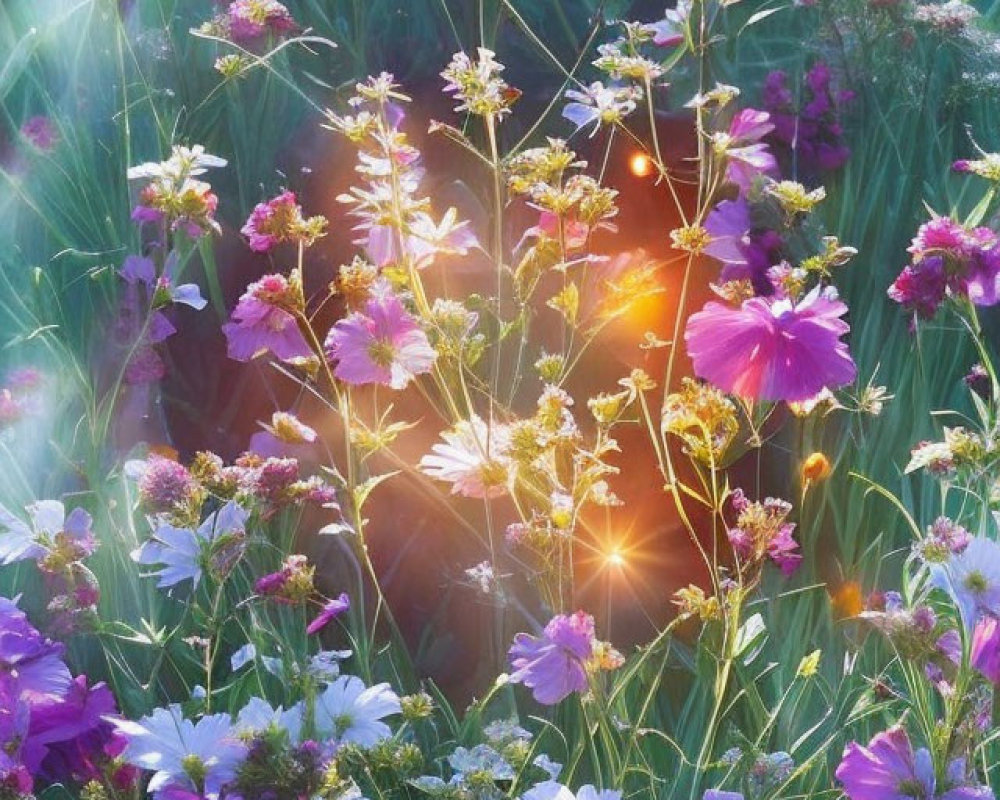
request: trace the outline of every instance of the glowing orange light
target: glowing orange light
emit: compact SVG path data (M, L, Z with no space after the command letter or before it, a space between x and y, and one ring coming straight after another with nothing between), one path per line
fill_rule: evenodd
M607 566L612 567L616 567L620 568L625 566L625 556L617 549L608 553L605 558Z
M653 165L651 160L644 152L634 152L629 159L629 168L633 175L640 178L648 177L653 171Z

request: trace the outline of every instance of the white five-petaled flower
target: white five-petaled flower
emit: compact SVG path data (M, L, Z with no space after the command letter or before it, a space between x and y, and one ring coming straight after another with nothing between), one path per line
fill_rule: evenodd
M458 422L451 430L441 433L445 443L433 444L431 453L421 459L419 467L426 475L452 484L451 493L474 498L497 497L507 492L514 478L514 465L506 452L509 445L510 431L508 426L501 424L490 425L474 415L470 420Z
M317 731L320 735L334 739L339 744L351 743L364 747L371 747L391 735L391 729L381 719L401 712L400 699L387 683L366 687L362 680L354 676L341 676L327 687L316 700L315 723Z
M196 145L191 148L180 146L174 146L170 158L162 162L146 162L128 169L127 176L129 180L148 179L161 179L177 183L187 177L203 174L210 168L223 168L228 164L225 159L206 153L203 145Z
M232 545L239 546L249 512L231 500L219 510L210 514L197 529L179 528L166 523L159 526L151 539L132 553L133 560L144 565L163 565L160 570L149 573L158 577L157 587L168 588L189 579L197 586L210 554L226 558L227 554L211 553L212 546L219 544L223 537L233 538Z
M229 714L218 714L204 717L196 723L185 719L178 704L154 710L150 715L137 721L116 718L111 721L128 742L122 757L126 763L155 773L147 787L152 795L169 786L181 786L199 792L208 800L216 800L223 786L235 778L236 771L246 754L246 746L236 737Z
M570 789L563 785L554 781L546 781L536 785L521 796L521 800L621 800L621 792L613 790L599 790L591 785L584 785L574 794Z

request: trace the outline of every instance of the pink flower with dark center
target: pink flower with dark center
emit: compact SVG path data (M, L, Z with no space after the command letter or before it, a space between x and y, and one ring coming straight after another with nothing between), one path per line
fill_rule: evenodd
M325 348L329 360L338 362L334 372L335 376L350 384L382 384L398 390L405 388L415 376L429 372L437 356L426 335L413 316L408 313L397 296L388 291L374 293L366 304L364 312L354 312L336 323L327 336Z
M240 299L232 314L232 321L222 327L227 338L229 358L242 361L248 361L265 352L270 352L276 357L284 361L309 357L312 353L299 327L295 316L287 309L294 308L297 302L293 288L282 274L271 274L250 285Z
M785 298L749 298L738 309L712 301L688 319L685 338L696 375L729 392L751 400L801 402L816 396L825 388L836 388L855 380L856 368L845 343L840 340L850 327L840 319L848 309L831 291L821 292L818 287L796 304Z

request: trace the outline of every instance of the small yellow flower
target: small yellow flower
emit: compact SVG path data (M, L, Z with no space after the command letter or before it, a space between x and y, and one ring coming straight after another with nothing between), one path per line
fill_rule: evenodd
M817 673L822 652L818 648L802 659L797 671L798 676L804 678L814 677Z
M662 410L661 424L664 431L681 439L684 443L686 453L703 464L718 464L725 454L739 429L735 406L720 390L685 377L682 383L682 390L666 396Z
M681 614L685 616L698 616L703 622L719 618L721 614L721 606L716 596L707 596L701 587L693 584L675 591L673 603L678 606Z
M712 239L708 231L700 225L690 225L674 229L670 233L673 249L683 251L698 255L711 243Z

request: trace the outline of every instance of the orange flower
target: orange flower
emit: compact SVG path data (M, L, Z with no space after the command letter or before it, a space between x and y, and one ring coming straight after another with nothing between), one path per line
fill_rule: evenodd
M854 617L861 613L864 609L864 602L862 590L860 584L855 581L846 581L838 587L830 592L831 605L834 615L838 619L844 619Z
M829 477L832 471L832 466L826 455L821 452L814 452L805 459L802 465L802 478L804 483L817 483L824 480Z

